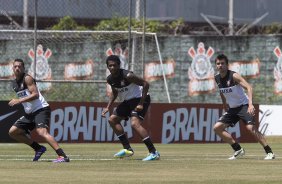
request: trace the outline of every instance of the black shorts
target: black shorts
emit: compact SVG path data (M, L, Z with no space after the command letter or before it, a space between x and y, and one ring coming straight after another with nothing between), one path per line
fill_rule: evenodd
M48 128L50 118L51 110L49 106L38 110L30 114L26 114L17 120L14 124L14 126L15 126L26 131L27 134L35 128Z
M134 110L135 108L139 103L141 98L136 98L128 100L123 101L121 104L119 104L113 113L114 115L125 118L126 120L130 117L134 116L139 118L143 120L150 104L150 97L151 96L147 95L144 101L143 108L143 110L138 112Z
M255 124L254 119L254 117L247 112L248 108L248 104L233 108L231 108L220 117L218 121L227 124L232 127L240 120L241 120L246 124Z

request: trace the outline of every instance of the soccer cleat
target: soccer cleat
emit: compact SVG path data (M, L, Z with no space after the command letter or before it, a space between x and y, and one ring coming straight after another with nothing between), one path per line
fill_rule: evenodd
M242 148L239 150L234 152L233 156L228 159L230 160L234 160L241 157L245 154L245 150Z
M133 150L125 149L123 149L121 150L114 155L115 158L120 158L129 157L133 155L134 154Z
M46 149L47 151L46 147L42 146L41 147L39 150L35 151L35 155L33 159L33 161L38 161L42 155L44 152L45 154Z
M274 153L267 153L266 158L265 156L264 160L270 160L275 159L275 157Z
M67 157L59 156L57 159L52 161L54 163L59 163L66 162L70 162L70 159Z
M148 161L159 160L160 159L160 155L158 151L155 151L155 153L149 153L147 157L146 157L141 161Z

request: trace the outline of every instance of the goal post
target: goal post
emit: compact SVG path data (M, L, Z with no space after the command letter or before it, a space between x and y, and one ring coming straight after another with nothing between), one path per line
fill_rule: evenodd
M129 69L133 68L137 75L142 76L144 72L144 64L149 61L160 61L162 68L163 63L156 33L145 33L145 37L143 32L131 31L132 38L130 40L131 43L134 39L135 48L132 52L132 58L134 67L131 67L132 63L129 64L128 31L63 31L37 30L36 46L34 46L34 32L30 30L0 30L0 48L1 58L0 62L1 66L9 63L16 58L22 58L26 63L26 70L37 79L41 91L45 91L52 97L51 100L62 100L56 98L56 94L51 94L54 90L52 86L56 86L63 82L64 85L77 86L78 91L87 87L91 87L96 88L98 93L103 93L101 96L93 100L103 99L104 93L105 80L107 75L106 70L105 58L109 55L114 54L119 56L121 60L121 67L125 69ZM166 78L163 71L163 79L167 98L170 103L170 98ZM7 76L0 76L0 80L8 79L12 79L12 72L6 70ZM80 93L72 90L69 92L74 93L70 98L76 97ZM91 101L94 99L87 96L84 101ZM54 93L60 93L60 99L62 91L58 90Z

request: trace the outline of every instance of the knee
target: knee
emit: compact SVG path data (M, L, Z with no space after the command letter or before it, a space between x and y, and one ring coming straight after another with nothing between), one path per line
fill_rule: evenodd
M140 127L142 127L141 124L141 123L138 118L132 118L131 120L131 124L132 128L137 129Z
M223 131L225 129L223 129L221 124L220 123L216 123L213 128L214 132L218 133L219 132Z
M121 122L120 121L116 116L110 116L109 120L108 118L108 122L110 125L114 125Z
M247 131L249 131L251 133L256 133L256 131L255 127L251 125L247 125L246 127Z
M115 123L114 117L113 119L111 116L108 120L108 122L110 125L114 125Z
M14 126L12 126L9 130L8 134L9 134L10 137L14 137L19 134L20 134L18 128L17 128Z
M38 128L37 127L36 132L39 136L44 137L48 135L49 134L46 128Z
M15 135L15 131L11 129L10 129L8 133L10 137L14 137Z
M131 125L133 129L138 129L136 128L140 127L140 124L134 121L133 122L132 120Z

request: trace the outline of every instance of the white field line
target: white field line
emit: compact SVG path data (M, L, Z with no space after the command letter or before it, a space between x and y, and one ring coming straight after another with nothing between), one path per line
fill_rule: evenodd
M225 155L221 154L223 155L200 155L202 156L196 155L180 155L182 156L177 155L178 159L173 156L163 156L162 155L161 160L168 161L178 161L205 160L211 160L209 161L216 160L228 160L228 157L230 157L230 155ZM115 161L113 160L119 161L123 159L107 158L93 158L93 155L69 155L71 161ZM5 161L3 160L10 161L32 161L32 156L30 155L0 155L0 161ZM263 160L264 156L265 155L245 155L245 156L239 159L261 160ZM44 155L45 157L48 156L48 157L40 159L40 161L51 161L55 159L55 157L49 158L52 155ZM126 158L123 160L135 160L139 161L143 158L138 158L139 156L137 157ZM282 157L280 157L276 156L276 159L281 159ZM81 158L81 157L85 157L86 158ZM15 158L10 158L13 157Z

